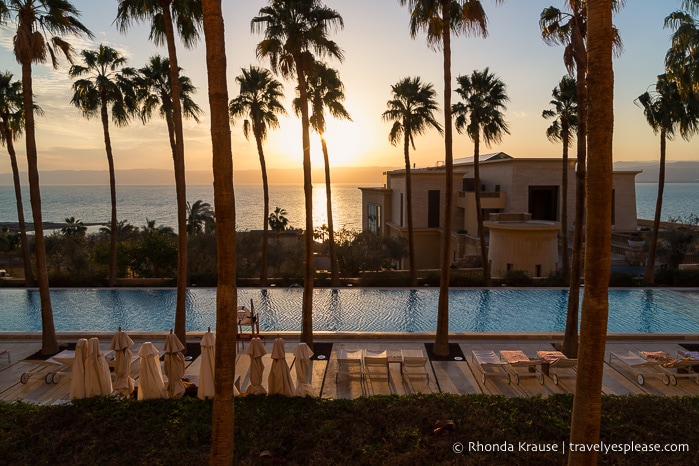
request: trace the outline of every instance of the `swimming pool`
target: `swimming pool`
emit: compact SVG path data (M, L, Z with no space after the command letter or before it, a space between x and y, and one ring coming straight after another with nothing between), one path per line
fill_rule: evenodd
M439 289L320 288L314 290L313 307L314 331L405 332L435 332ZM173 327L176 294L174 289L51 289L56 331L113 331L119 326L128 331L166 331ZM565 326L568 291L564 289L504 289L450 289L450 315L449 330L453 332L562 332ZM683 292L670 290L614 289L609 292L609 332L638 333L699 333L699 292ZM251 298L260 316L260 329L264 331L301 331L302 288L238 288L239 303L249 305ZM41 330L39 292L34 289L1 289L0 297L0 332L37 332ZM209 327L215 328L215 288L194 288L187 291L187 331L204 331Z

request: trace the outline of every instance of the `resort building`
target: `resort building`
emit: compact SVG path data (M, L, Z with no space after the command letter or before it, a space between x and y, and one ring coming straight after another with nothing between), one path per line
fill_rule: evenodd
M479 158L482 209L486 236L489 241L489 259L493 276L498 276L508 270L523 270L533 277L542 277L559 268L560 228L567 228L571 243L575 217L575 158L568 161L568 188L567 205L562 205L562 160L549 158L515 158L502 152L483 155ZM413 215L416 265L418 269L437 269L440 265L440 246L443 235L443 208L445 200L445 167L441 163L436 166L411 169ZM452 265L459 267L480 266L480 251L475 203L475 187L473 157L454 159L454 178L452 236ZM362 229L376 234L408 237L407 218L406 169L386 171L384 187L361 187L362 195ZM637 230L635 178L639 171L615 171L613 177L613 203L612 224L614 232L631 232ZM562 209L568 209L567 226L560 225ZM400 268L407 268L409 264L405 258Z

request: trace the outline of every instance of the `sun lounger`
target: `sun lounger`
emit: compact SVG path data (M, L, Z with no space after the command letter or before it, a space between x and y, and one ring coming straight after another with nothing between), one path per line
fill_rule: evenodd
M427 358L422 350L418 349L419 350L401 350L401 371L403 378L409 380L412 378L424 378L429 382L429 375L426 368Z
M504 359L511 368L526 368L528 372L524 373L513 371L514 375L515 383L518 384L520 378L527 377L535 377L542 384L544 384L544 376L541 370L541 366L546 363L543 359L530 359L522 350L501 350L500 352L502 359ZM538 365L540 368L539 372L535 371Z
M577 365L577 359L569 358L559 351L538 351L537 355L547 363L549 376L554 380L554 384L558 385L559 381L559 377L558 370L561 369L570 368L575 369Z
M682 357L683 358L691 358L699 360L699 351L678 350L677 352L678 356Z
M8 363L9 364L11 363L10 352L9 350L0 350L0 356L4 355L7 357Z
M360 380L363 380L364 374L362 363L362 358L363 354L362 350L348 350L342 349L338 358L338 369L336 375L336 384L340 376L354 377L359 376Z
M678 351L678 358L675 358L664 352L660 351L656 352L640 352L644 358L654 360L660 363L660 370L667 373L669 377L669 381L672 385L676 385L678 378L694 379L695 383L699 384L699 373L695 369L699 367L699 358L692 357L690 352L682 351Z
M676 385L677 381L676 376L666 369L662 367L663 361L667 360L663 355L668 358L672 359L667 353L661 352L643 352L647 357L641 355L630 351L625 352L610 352L609 357L609 365L612 366L612 358L616 359L633 371L636 375L636 379L639 385L644 385L646 376L657 375L666 386L672 383Z
M485 385L487 377L506 377L508 385L511 381L511 377L510 374L505 367L507 363L501 360L493 350L472 350L472 361L478 364L482 372L482 381Z
M388 381L389 376L388 355L386 350L380 351L365 350L363 359L365 376L369 378L375 377L380 378L384 378Z
M61 376L67 374L72 365L75 353L73 350L63 350L57 354L46 359L25 359L24 362L35 364L34 368L23 373L20 377L20 383L25 384L32 378L37 377L42 377L47 384L59 382ZM49 372L43 372L45 368Z

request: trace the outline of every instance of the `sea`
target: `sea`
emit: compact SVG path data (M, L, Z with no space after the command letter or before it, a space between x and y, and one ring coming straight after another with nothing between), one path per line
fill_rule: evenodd
M110 214L109 186L43 186L41 190L43 218L45 222L63 223L68 216L80 219L86 224L108 224ZM176 206L174 186L125 186L117 186L117 204L118 218L138 227L146 224L148 220L155 220L157 225L176 227ZM333 184L332 189L333 219L335 229L361 230L361 192L358 184ZM677 218L685 219L691 215L699 215L699 183L666 183L665 188L662 213L662 219ZM240 185L235 187L236 211L236 225L238 232L263 229L263 200L262 187L258 185ZM279 207L283 209L291 227L301 228L305 227L304 198L303 186L297 185L280 185L270 185L270 212ZM641 219L653 219L657 192L657 183L637 183L636 187L637 205L637 217ZM17 215L14 190L13 186L0 186L0 226L4 223L17 222ZM317 228L327 223L325 186L320 183L313 186L313 223ZM209 185L196 185L187 187L187 197L190 203L200 200L213 204L213 187ZM26 221L31 222L31 214L28 189L23 186L23 199ZM100 227L94 225L90 230L95 231Z

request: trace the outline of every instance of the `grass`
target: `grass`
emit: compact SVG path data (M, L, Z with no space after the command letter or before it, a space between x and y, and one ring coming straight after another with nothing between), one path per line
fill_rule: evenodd
M252 396L236 399L235 440L236 464L272 464L274 459L284 458L288 464L365 464L369 465L462 464L565 464L566 457L559 452L519 453L519 442L561 446L568 438L572 395L558 395L545 398L505 398L500 396L432 394L426 395L365 397L353 400L337 400ZM74 401L73 405L39 406L23 403L0 403L0 448L3 464L150 464L202 464L208 462L212 402L197 399L137 401L105 397ZM694 427L699 414L699 397L606 396L603 401L602 440L608 443L685 443L690 452L614 453L600 455L600 464L699 464L699 430ZM512 446L515 452L468 451L468 442L478 442L482 445ZM435 434L434 421L450 419L455 424ZM460 455L452 452L456 441L464 444L467 450ZM275 458L259 454L269 451Z

